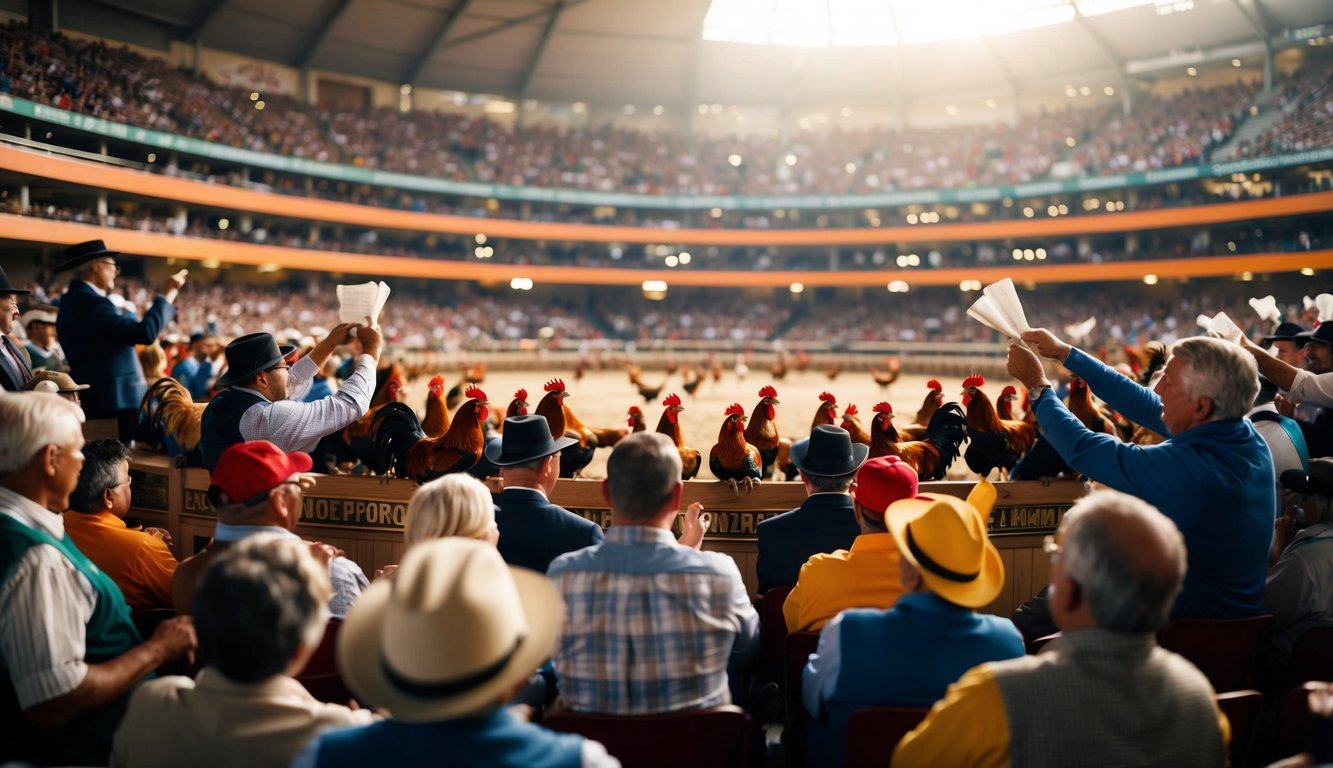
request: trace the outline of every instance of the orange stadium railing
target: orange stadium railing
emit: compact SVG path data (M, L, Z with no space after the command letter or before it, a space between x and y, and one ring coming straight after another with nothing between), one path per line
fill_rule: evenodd
M1321 192L1285 197L1156 210L1041 219L872 228L755 230L745 229L684 229L535 222L403 211L311 198L277 194L138 171L0 145L0 168L19 174L164 200L327 223L468 236L481 232L492 238L609 243L660 243L730 246L842 246L921 242L967 242L1125 232L1217 224L1333 211L1333 192Z

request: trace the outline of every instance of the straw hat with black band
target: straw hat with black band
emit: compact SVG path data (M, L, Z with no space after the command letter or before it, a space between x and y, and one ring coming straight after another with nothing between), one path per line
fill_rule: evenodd
M886 513L886 522L903 558L918 570L926 587L946 601L968 608L980 608L993 602L1004 586L1004 567L997 550L989 540L981 512L966 501L950 496L921 496L892 503Z

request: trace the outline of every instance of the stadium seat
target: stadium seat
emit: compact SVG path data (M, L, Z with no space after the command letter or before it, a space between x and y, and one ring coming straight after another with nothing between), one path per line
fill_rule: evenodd
M782 666L784 641L787 635L783 606L787 597L793 588L793 584L770 589L760 598L759 612L761 624L761 647L756 672L760 681L765 682L780 679Z
M802 702L802 671L809 657L817 649L820 633L807 631L788 634L784 642L783 655L783 688L786 707L786 722L789 727L799 731L799 726L806 718L806 712Z
M1277 720L1277 730L1275 738L1274 753L1265 757L1273 759L1284 758L1305 751L1309 744L1309 696L1311 691L1329 685L1324 682L1310 681L1287 692L1278 703Z
M923 707L870 707L856 712L849 719L846 726L845 765L849 768L885 768L891 764L893 750L901 739L924 719L930 709Z
M643 716L617 716L586 714L560 710L548 713L540 723L551 730L578 734L601 743L627 768L678 768L685 765L694 768L745 768L750 762L750 719L741 708L731 704L712 708Z
M1296 644L1290 661L1283 677L1283 690L1311 680L1333 680L1333 626L1308 628L1300 636Z
M1242 690L1216 694L1217 704L1230 723L1231 735L1229 750L1230 765L1234 768L1246 768L1251 765L1251 760L1260 724L1260 718L1263 708L1263 696L1258 690Z
M296 677L317 700L332 703L345 704L354 697L342 681L336 662L336 639L342 623L342 619L332 617L327 623L323 638L303 669Z
M1258 654L1274 619L1273 615L1266 614L1250 618L1217 620L1185 619L1170 622L1158 631L1158 641L1161 646L1185 657L1203 672L1217 692L1236 691L1252 687Z

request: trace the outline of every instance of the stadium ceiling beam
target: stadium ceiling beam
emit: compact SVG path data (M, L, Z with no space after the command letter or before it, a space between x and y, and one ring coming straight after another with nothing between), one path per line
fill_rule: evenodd
M529 63L522 76L517 93L520 100L527 99L532 82L557 25L565 9L567 0L556 0L550 10L550 14L543 28L542 33L534 49Z
M182 35L182 39L191 42L199 41L208 27L227 3L229 0L215 0L198 15Z
M1000 55L992 40L983 34L980 38L983 47L1001 75L1015 94L1019 93L1020 87L1020 82L1014 75L1012 71Z
M495 34L539 20L552 13L552 8L543 8L543 9L504 21L486 28L441 43L437 46L437 50L442 50L491 36ZM588 2L588 0L566 0L562 6L562 10L566 10L575 6Z
M454 27L470 5L471 0L459 0L456 4L449 10L429 42L417 55L400 78L400 83L414 85L430 60L440 48L445 38Z
M1266 11L1259 2L1259 0L1252 0L1249 4L1253 8L1247 8L1247 4L1241 0L1232 0L1235 6L1250 25L1255 31L1258 37L1267 47L1272 36L1270 31L1272 27Z
M354 0L341 0L325 18L307 46L297 58L294 65L301 70L307 70L319 50L329 37L334 27L351 5Z
M1113 66L1122 88L1126 86L1125 65L1120 55L1114 50L1103 36L1093 28L1079 7L1078 3L1073 3L1075 14L1075 20Z

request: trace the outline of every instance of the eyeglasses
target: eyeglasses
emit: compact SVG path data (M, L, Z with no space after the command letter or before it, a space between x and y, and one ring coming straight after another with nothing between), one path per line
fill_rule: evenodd
M1056 541L1055 535L1051 534L1044 537L1042 544L1042 548L1045 553L1050 556L1053 562L1058 560L1063 554L1063 546Z
M108 490L119 487L123 485L128 485L132 483L132 478L126 478L124 481L118 482L107 487Z
M274 368L266 369L269 371L288 370L292 367L289 365L281 365L277 366L272 367Z

